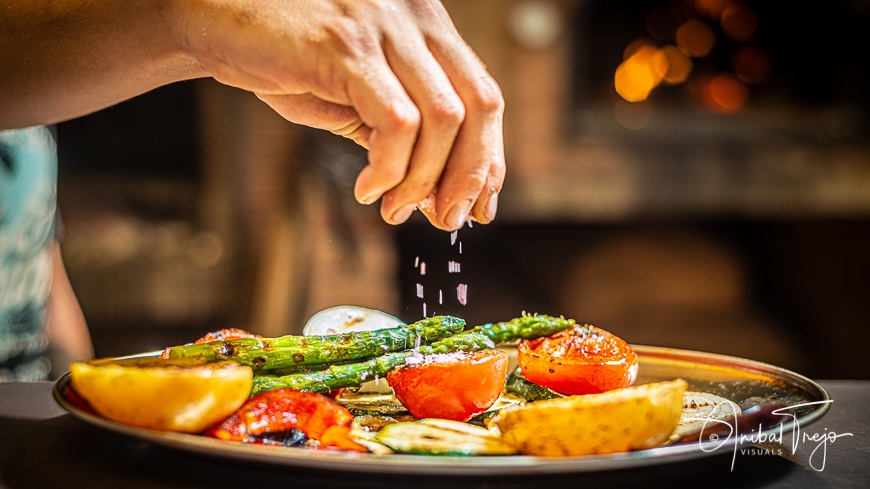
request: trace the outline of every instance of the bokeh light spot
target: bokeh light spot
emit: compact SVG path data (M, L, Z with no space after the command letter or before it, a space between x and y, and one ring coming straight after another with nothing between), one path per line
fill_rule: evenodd
M693 19L686 22L677 29L676 36L677 45L683 52L692 57L701 57L707 55L710 51L715 41L715 37L713 32L709 25L698 20Z
M726 36L737 42L746 42L752 38L758 26L758 18L754 10L750 7L741 3L735 2L727 5L723 11L721 19L721 23L722 29Z
M735 72L738 78L745 83L754 84L762 83L770 73L771 63L769 55L764 51L760 49L748 46L743 46L734 54L732 63Z

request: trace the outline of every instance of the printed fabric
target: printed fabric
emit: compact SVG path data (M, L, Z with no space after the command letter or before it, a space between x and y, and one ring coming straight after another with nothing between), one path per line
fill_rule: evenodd
M31 381L48 379L50 364L47 355L49 339L45 328L52 267L51 243L54 238L56 201L57 161L55 140L49 130L43 126L17 130L0 131L0 381Z

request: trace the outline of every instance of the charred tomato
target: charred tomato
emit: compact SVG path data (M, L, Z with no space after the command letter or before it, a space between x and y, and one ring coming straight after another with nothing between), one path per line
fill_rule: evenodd
M486 411L497 399L504 388L508 369L508 356L505 351L490 349L473 352L458 352L429 355L411 360L406 364L388 373L387 379L396 396L415 417L422 418L440 418L461 421L466 421Z
M636 353L630 345L612 333L590 325L576 325L551 336L532 340L523 340L518 344L517 357L518 363L525 378L530 381L547 387L556 392L567 395L598 393L630 386L637 376L638 360Z

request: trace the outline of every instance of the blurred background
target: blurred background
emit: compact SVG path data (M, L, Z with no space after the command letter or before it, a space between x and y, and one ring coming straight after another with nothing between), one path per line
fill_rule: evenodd
M269 336L299 332L307 316L324 307L348 303L381 309L410 322L432 314L455 314L474 324L511 319L526 311L568 316L612 331L630 342L719 352L773 363L815 377L869 378L860 361L870 338L870 116L869 3L855 0L795 4L744 0L447 0L445 4L459 29L502 86L507 104L505 133L508 174L495 223L447 233L433 229L418 215L396 228L381 222L377 206L363 207L352 199L353 178L365 163L365 152L341 138L289 124L251 95L203 79L165 87L107 110L59 125L59 200L65 231L63 250L71 281L90 324L97 356L128 354L185 342L222 327L241 327Z

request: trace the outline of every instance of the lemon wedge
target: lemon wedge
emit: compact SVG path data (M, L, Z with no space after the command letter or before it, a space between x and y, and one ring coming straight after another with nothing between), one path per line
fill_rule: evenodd
M72 388L93 407L96 412L107 419L132 426L156 430L198 433L233 413L247 400L251 392L253 375L250 367L241 366L234 362L220 362L206 363L194 360L172 360L148 357L125 359L102 359L89 362L78 362L71 365L70 379Z

